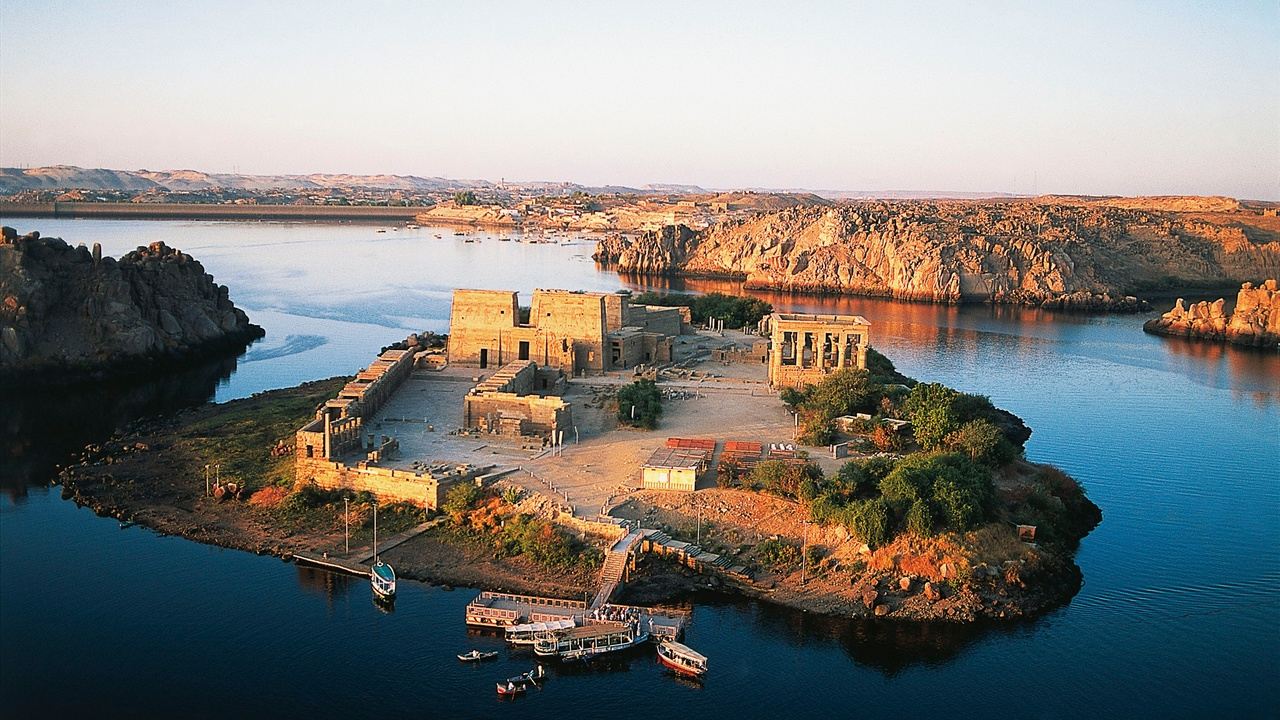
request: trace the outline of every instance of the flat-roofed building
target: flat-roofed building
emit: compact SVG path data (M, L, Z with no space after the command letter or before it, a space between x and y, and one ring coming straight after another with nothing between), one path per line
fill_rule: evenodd
M819 315L788 313L775 313L769 318L770 334L769 381L773 388L798 388L808 384L816 384L831 373L841 369L865 369L867 348L869 344L870 323L865 317L854 315Z

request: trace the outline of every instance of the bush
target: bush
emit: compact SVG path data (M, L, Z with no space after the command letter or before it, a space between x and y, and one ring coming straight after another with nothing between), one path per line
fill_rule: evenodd
M959 397L960 393L941 384L935 383L920 383L915 386L903 402L903 408L912 425L916 441L926 450L932 450L940 447L944 438L959 427L960 419L955 409L955 404Z
M886 457L875 457L862 461L859 465L859 467L869 481L877 485L893 470L897 463L894 459Z
M796 439L798 443L809 446L818 447L829 445L833 442L836 436L836 429L833 417L820 411L806 409L801 411L799 429Z
M465 191L455 192L453 199L456 204L462 206L469 206L478 204L478 199L476 195L473 191L467 190Z
M820 468L811 463L791 463L779 460L769 460L758 463L747 476L749 483L756 487L787 496L795 497L799 494L802 484L807 480L817 480L822 477Z
M779 394L780 400L794 411L804 402L807 396L806 393L791 387L786 387L781 390Z
M511 505L517 504L521 499L523 493L517 486L507 486L502 493L502 497L504 501Z
M1010 462L1016 457L1017 451L997 426L985 419L978 419L967 422L943 438L943 445L949 450L964 454L974 461L992 468L1002 467Z
M878 424L872 431L870 435L870 439L873 445L879 450L883 452L900 452L906 445L905 441L899 433L888 426L884 424Z
M779 538L770 538L758 544L756 556L758 561L764 566L777 568L795 565L800 561L800 548Z
M874 493L878 486L879 478L868 471L867 466L873 461L869 460L864 462L849 461L842 465L833 481L842 489L852 495L863 496L868 496Z
M906 530L922 537L931 537L934 533L934 515L928 503L923 500L916 500L911 505L906 516Z
M482 493L475 485L469 482L460 482L447 491L444 500L441 504L441 509L451 516L455 523L460 523L463 517L481 497Z
M566 531L548 521L525 514L520 514L504 523L498 542L501 550L508 555L526 555L536 562L551 567L567 568L576 565L590 567L599 563L601 556L599 549L582 545Z
M966 456L956 453L912 455L900 461L880 483L882 498L902 508L909 508L917 502L930 503L940 511L945 527L950 530L961 531L972 529L986 517L995 492L989 469L975 463Z
M654 380L641 379L619 389L617 397L618 403L617 419L622 423L646 429L654 429L662 412L662 395Z
M648 292L632 296L631 303L638 304L689 308L693 322L701 324L712 318L722 320L726 328L738 328L756 325L765 316L773 312L772 304L755 298L736 296L716 292L700 295L694 295L674 293L666 294Z
M883 387L870 381L870 374L865 370L841 369L825 377L811 389L805 401L806 407L823 412L833 417L874 410L883 395Z
M882 498L873 500L855 501L848 506L846 510L849 514L849 528L872 549L888 543L891 538L891 513L888 505Z

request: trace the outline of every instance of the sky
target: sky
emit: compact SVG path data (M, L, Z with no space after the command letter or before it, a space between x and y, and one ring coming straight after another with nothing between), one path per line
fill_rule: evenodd
M3 0L0 11L0 166L73 165L122 169L183 169L264 174L326 172L407 174L499 180L564 180L588 184L690 183L710 188L783 188L1097 194L1215 194L1280 201L1280 1L1258 2L767 2L437 2L47 2Z

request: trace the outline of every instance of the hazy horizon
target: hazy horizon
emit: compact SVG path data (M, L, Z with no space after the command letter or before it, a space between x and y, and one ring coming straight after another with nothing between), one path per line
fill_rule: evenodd
M350 173L604 185L689 184L711 189L754 188L836 191L1121 195L1225 195L1245 199L1280 200L1280 4L1265 2L1147 5L1107 3L949 5L649 5L621 8L556 3L529 7L477 4L434 8L400 3L229 6L140 2L125 6L68 3L0 5L0 100L0 166L52 165L253 174Z

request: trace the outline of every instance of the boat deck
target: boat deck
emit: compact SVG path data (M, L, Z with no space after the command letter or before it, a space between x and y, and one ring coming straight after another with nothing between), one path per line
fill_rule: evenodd
M652 627L652 636L661 639L679 638L691 617L688 611L668 608L651 608L613 604L607 604L591 610L584 601L557 599L484 591L466 607L466 623L473 626L503 628L524 623L543 622L572 619L581 625L603 622L623 623L631 619L637 620L645 627Z

